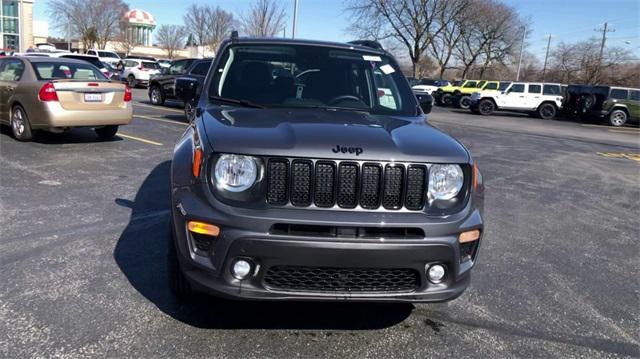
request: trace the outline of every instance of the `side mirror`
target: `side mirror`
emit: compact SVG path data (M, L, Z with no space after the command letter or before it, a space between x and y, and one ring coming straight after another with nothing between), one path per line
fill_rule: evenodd
M199 95L199 86L198 82L193 79L181 77L175 80L175 94L177 99L187 102L196 100Z
M421 108L425 114L429 114L431 112L433 105L433 98L431 95L425 94L419 94L421 95L416 95L416 97L419 103Z

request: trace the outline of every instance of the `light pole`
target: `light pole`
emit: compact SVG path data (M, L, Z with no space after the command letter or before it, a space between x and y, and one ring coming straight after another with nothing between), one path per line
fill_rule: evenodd
M293 22L292 31L292 39L294 39L296 35L297 22L298 4L298 0L294 0Z

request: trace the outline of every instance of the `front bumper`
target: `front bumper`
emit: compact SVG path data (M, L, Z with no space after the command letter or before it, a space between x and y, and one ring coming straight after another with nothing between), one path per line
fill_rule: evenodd
M190 284L197 289L218 296L241 299L284 300L338 300L416 302L436 302L454 299L463 293L470 281L470 272L476 258L460 262L460 249L457 235L464 230L482 229L481 202L470 200L466 208L460 213L449 217L430 220L422 213L395 213L334 211L293 209L272 209L257 211L228 206L201 192L200 186L172 190L172 222L180 265ZM266 272L278 266L350 269L410 269L419 276L419 283L411 290L393 291L358 291L304 290L293 288L275 288L266 283ZM424 238L342 238L301 235L274 234L271 230L273 225L282 223L333 226L352 226L421 228L428 235ZM194 254L192 235L185 229L188 220L196 220L218 225L221 229L220 235L214 240L211 250L203 255ZM231 275L231 267L238 258L248 259L254 264L250 278L240 281ZM427 266L435 263L446 265L447 275L442 283L434 284L428 281L425 272Z

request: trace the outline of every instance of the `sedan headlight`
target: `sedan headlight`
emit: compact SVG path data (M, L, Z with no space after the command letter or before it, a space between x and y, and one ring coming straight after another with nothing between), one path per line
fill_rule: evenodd
M429 172L428 197L430 201L437 200L442 200L446 201L455 198L463 187L464 179L464 175L462 169L459 165L451 164L441 165L435 164L430 167Z
M232 192L241 192L251 187L256 181L258 170L255 157L239 155L226 154L219 157L214 170L216 184L226 190Z

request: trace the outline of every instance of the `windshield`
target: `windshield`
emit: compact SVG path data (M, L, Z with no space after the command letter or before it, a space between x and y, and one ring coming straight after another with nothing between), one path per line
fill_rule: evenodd
M160 69L160 67L158 63L154 62L146 62L144 60L141 64L142 68L147 69Z
M39 80L53 80L60 79L83 80L89 80L93 81L98 80L102 80L106 81L107 79L99 70L90 64L74 63L52 62L32 62L34 69Z
M80 60L85 61L99 68L104 68L103 64L97 57L87 56L67 55L61 56L63 58L77 59Z
M454 81L450 84L455 87L461 86L464 81L465 80L456 80L458 81Z
M295 45L236 45L228 48L222 55L209 90L209 95L212 101L220 101L219 97L247 102L267 107L299 107L324 108L363 111L375 114L413 116L417 115L417 103L403 75L393 62L386 56L349 50L315 46Z
M119 57L116 53L105 51L99 51L98 53L99 57L110 58L114 58L119 59Z

